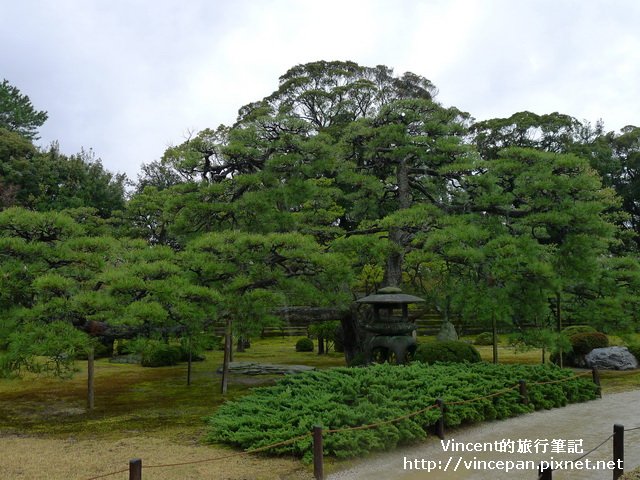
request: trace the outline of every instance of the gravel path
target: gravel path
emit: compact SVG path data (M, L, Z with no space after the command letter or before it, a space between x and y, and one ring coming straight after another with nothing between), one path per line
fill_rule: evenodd
M581 456L579 444L581 440L583 453L587 452L611 435L615 423L624 425L625 429L640 427L640 390L628 392L606 395L601 399L546 411L541 411L507 420L484 423L477 426L448 431L445 439L468 444L482 444L513 440L515 452L506 453L495 451L445 451L439 439L434 438L418 446L409 447L366 459L354 468L331 475L328 480L361 480L375 478L395 480L442 479L510 479L537 479L535 468L541 460L556 461L574 460ZM553 479L590 480L612 478L612 473L594 463L599 460L603 462L612 460L612 439L585 458L582 465L576 463L573 468L553 471ZM640 465L640 430L625 432L625 461L628 471ZM532 453L518 453L518 439L524 447L530 439ZM539 440L539 453L535 453L535 440ZM546 455L542 452L544 442L548 444ZM570 443L578 448L570 453ZM590 461L588 466L584 462L586 458ZM508 466L513 469L509 472L505 471Z

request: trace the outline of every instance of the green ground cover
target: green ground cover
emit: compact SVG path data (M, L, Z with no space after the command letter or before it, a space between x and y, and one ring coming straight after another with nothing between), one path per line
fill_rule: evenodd
M365 455L373 451L386 450L425 438L440 417L439 409L420 410L433 405L439 397L447 403L444 425L451 427L488 420L501 419L543 408L552 408L596 398L597 388L589 378L574 376L574 372L548 365L496 365L487 363L427 365L418 362L405 366L384 364L363 368L342 368L304 373L283 379L274 386L258 389L236 401L223 404L209 420L208 441L228 443L245 449L258 449L304 435L312 430L314 425L320 425L329 430L343 430L324 436L324 454L344 458ZM310 436L298 441L270 449L272 453L285 453L310 458L312 452ZM516 387L522 378L529 386L529 404L523 403ZM348 428L378 424L374 429L352 429ZM504 391L500 396L487 397L499 391ZM396 418L400 419L392 424L387 421ZM410 412L421 412L407 418Z

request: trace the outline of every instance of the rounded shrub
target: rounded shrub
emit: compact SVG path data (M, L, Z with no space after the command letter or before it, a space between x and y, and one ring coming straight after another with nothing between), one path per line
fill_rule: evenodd
M609 343L608 337L604 333L596 332L592 332L588 333L581 333L575 334L570 337L574 355L586 355L594 349L608 347Z
M578 333L573 335L569 338L572 348L570 352L563 352L563 365L568 366L573 366L582 368L586 366L585 356L595 348L603 348L609 346L609 340L606 334L598 332L588 332L586 333ZM554 363L559 364L559 353L555 353L549 358Z
M142 352L141 359L141 365L145 367L155 367L176 365L181 359L183 355L182 348L177 345L171 345L160 342L155 342Z
M309 338L304 337L304 338L299 339L296 343L295 348L297 352L313 352L314 350L314 345L313 341Z
M572 325L562 329L562 333L569 337L577 334L584 333L596 333L597 331L596 329L588 325Z
M492 332L484 332L478 335L477 335L474 341L475 346L476 345L493 345L493 336Z
M414 360L427 364L431 364L438 362L465 363L463 362L475 363L480 362L481 358L477 349L470 344L460 341L443 341L441 342L432 342L418 345L417 349L414 355Z

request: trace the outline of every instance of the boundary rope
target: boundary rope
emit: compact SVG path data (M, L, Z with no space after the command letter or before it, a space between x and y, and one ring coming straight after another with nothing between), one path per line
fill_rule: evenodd
M572 462L574 463L584 458L598 449L602 446L614 436L614 434L611 434L611 435L604 440L604 441L594 448L576 459Z

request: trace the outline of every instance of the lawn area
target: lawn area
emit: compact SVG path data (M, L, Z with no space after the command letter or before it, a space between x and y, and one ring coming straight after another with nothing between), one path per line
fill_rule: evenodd
M220 375L215 373L222 362L222 351L206 352L206 361L193 363L192 386L186 386L186 363L170 367L144 368L137 365L109 363L108 359L96 360L95 399L95 410L89 413L85 412L86 378L86 362L77 362L77 371L71 379L65 380L28 375L14 379L0 379L0 431L7 433L26 433L85 436L119 436L122 432L154 434L179 438L197 438L202 428L202 417L209 414L222 402L245 393L253 386L274 383L276 376L231 376L227 397L220 395ZM234 360L268 363L301 364L325 368L345 365L343 354L333 353L320 356L313 353L295 352L295 338L255 340L245 353L235 353Z

